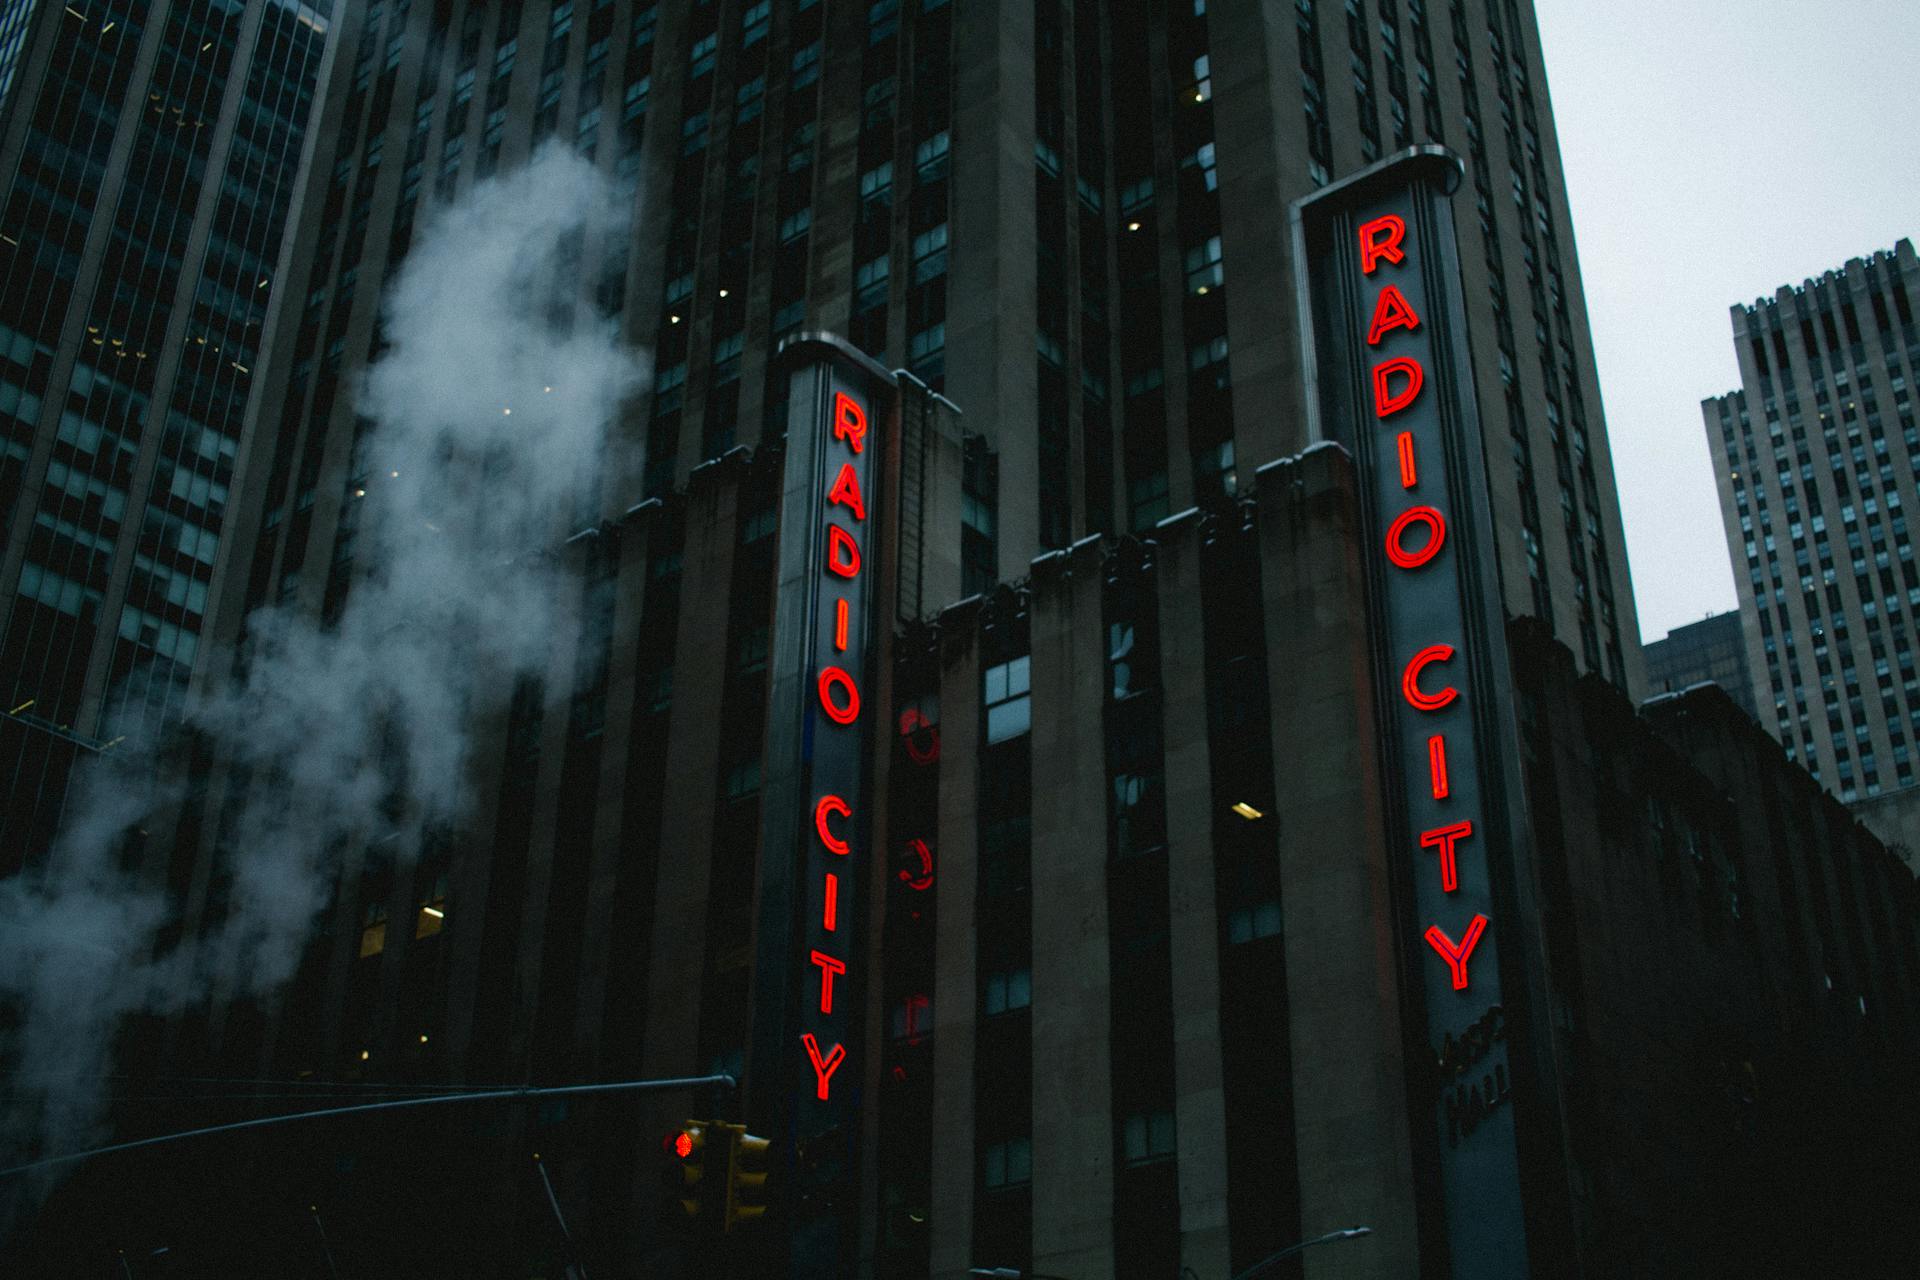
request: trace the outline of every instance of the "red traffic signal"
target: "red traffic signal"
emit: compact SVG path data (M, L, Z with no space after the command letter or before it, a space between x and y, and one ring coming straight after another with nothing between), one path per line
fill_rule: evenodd
M682 1159L689 1157L695 1149L694 1137L687 1130L676 1130L663 1139L663 1147L676 1157Z

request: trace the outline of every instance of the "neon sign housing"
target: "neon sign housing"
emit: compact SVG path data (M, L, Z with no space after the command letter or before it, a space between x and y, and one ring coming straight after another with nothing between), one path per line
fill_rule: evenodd
M1544 969L1525 842L1525 808L1487 488L1450 202L1464 168L1451 151L1430 145L1406 150L1294 204L1292 218L1310 435L1345 445L1356 463L1369 605L1375 714L1409 1051L1419 1167L1428 1170L1421 1225L1422 1249L1434 1270L1478 1278L1557 1274L1568 1216L1550 1036L1545 1017Z
M862 1040L868 960L866 892L885 872L874 865L874 745L892 732L883 680L889 643L880 602L891 597L883 523L898 427L897 386L893 375L836 336L808 333L784 343L777 357L789 370L789 406L763 772L760 863L757 879L752 1039L745 1080L749 1121L763 1132L783 1135L785 1162L775 1173L793 1247L787 1275L836 1275L850 1245L849 1196L843 1194L858 1148L859 1095L866 1072Z

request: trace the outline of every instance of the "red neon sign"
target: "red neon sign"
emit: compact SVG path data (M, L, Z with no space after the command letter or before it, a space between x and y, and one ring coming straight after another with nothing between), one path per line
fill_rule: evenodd
M848 1036L838 1026L848 1014L845 983L855 980L843 919L861 882L859 876L841 870L841 862L864 850L862 798L863 706L860 685L867 669L873 591L868 516L876 478L874 451L867 450L871 425L864 397L835 388L824 402L824 416L815 420L818 444L810 506L820 540L813 544L812 648L811 751L813 842L809 842L806 869L810 925L800 949L801 969L816 986L802 999L801 1041L811 1067L818 1100L829 1101L833 1076L846 1059Z
M1408 508L1389 525L1385 540L1386 555L1395 566L1402 569L1418 569L1435 558L1444 545L1446 528L1444 518L1437 509L1425 505ZM1411 437L1402 432L1400 448L1403 477L1412 474L1413 464ZM1406 535L1416 524L1426 528L1426 542L1416 550L1407 550ZM1414 482L1403 480L1403 487L1412 488Z
M1430 925L1425 932L1425 940L1443 959L1451 971L1452 985L1455 990L1465 990L1469 984L1467 962L1489 923L1486 915L1475 913L1462 940L1457 944L1437 925Z
M1447 520L1440 507L1416 500L1391 518L1384 536L1384 553L1395 570L1414 573L1437 561L1447 544ZM1373 362L1369 377L1375 421L1409 412L1420 402L1426 380L1422 361L1410 354L1393 354ZM1424 645L1405 663L1399 690L1407 706L1424 715L1443 712L1461 700L1461 690L1454 684L1422 683L1427 668L1449 662L1455 655L1455 646L1444 642ZM1361 222L1357 230L1361 277L1372 276L1384 264L1404 270L1410 263L1407 220L1390 213ZM1419 337L1423 326L1417 310L1398 284L1386 282L1374 297L1364 336L1367 349ZM1452 988L1461 992L1469 986L1468 962L1489 924L1486 915L1475 912L1458 943L1439 924L1430 924L1423 935L1429 947L1446 963ZM1449 895L1461 889L1460 846L1475 829L1469 817L1434 825L1419 834L1419 847L1435 851L1441 891ZM1417 425L1396 431L1393 452L1400 492L1417 493L1422 480L1417 454L1423 427ZM1446 731L1426 734L1427 787L1434 802L1450 800Z
M1425 648L1416 653L1404 669L1402 680L1403 695L1409 704L1423 712L1437 711L1452 703L1458 696L1458 689L1448 685L1436 693L1429 694L1421 689L1418 682L1420 675L1428 665L1449 661L1455 653L1451 645L1437 644Z
M1363 274L1372 274L1379 262L1383 260L1395 265L1402 263L1406 254L1400 247L1407 230L1405 220L1395 215L1387 214L1364 223L1359 227L1360 259Z
M1424 384L1424 370L1417 361L1406 357L1394 357L1375 366L1372 375L1376 417L1383 419L1408 408L1415 402ZM1403 380L1396 390L1392 384L1396 376Z

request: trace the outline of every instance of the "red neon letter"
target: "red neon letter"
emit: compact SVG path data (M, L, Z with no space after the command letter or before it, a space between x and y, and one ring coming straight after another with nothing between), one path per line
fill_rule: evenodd
M847 1055L844 1046L837 1044L823 1059L818 1043L812 1033L803 1033L801 1037L816 1075L817 1083L817 1096L819 1100L827 1100L829 1096L829 1080Z
M853 466L849 463L844 463L827 496L828 505L839 504L849 508L857 520L864 520L864 503Z
M837 919L837 900L838 876L828 872L825 877L825 892L822 921L825 931L835 931Z
M1438 854L1443 892L1455 892L1458 887L1456 843L1472 835L1472 822L1465 820L1430 830L1420 834L1421 847L1437 849Z
M818 681L818 692L821 705L827 716L837 724L849 725L858 717L860 708L859 694L852 677L839 667L828 667L821 671ZM842 704L837 706L831 690L837 686L844 691Z
M1398 266L1404 259L1404 252L1400 246L1406 232L1406 224L1402 218L1389 214L1363 223L1359 229L1361 263L1363 274L1372 274L1381 258Z
M1449 798L1449 784L1444 735L1432 735L1429 739L1429 759L1432 793L1433 799L1440 800Z
M1445 538L1445 521L1440 512L1431 506L1422 505L1409 508L1390 524L1385 541L1386 555L1395 566L1404 569L1416 569L1431 561L1441 551ZM1405 546L1405 534L1416 524L1424 525L1428 532L1426 544L1416 551L1408 551Z
M836 620L834 640L836 651L845 652L848 646L849 605L846 599L842 598L836 601Z
M1433 663L1449 661L1455 651L1450 645L1436 644L1421 650L1410 659L1403 673L1403 693L1408 703L1418 710L1430 712L1444 708L1458 697L1458 690L1450 685L1435 694L1426 694L1419 688L1418 679L1425 667Z
M814 818L817 833L822 844L831 853L845 857L851 851L847 842L834 836L828 825L829 814L847 818L852 812L850 805L840 797L830 794L821 797L816 806Z
M1447 963L1451 971L1453 990L1465 990L1468 985L1467 962L1488 924L1486 916L1475 914L1460 944L1456 945L1438 925L1430 925L1425 932L1425 940Z
M1420 322L1418 316L1396 287L1388 284L1378 298L1372 319L1367 340L1369 345L1377 345L1385 334L1396 328L1417 329Z
M811 953L811 962L821 969L821 992L820 1011L824 1014L830 1014L832 1010L832 983L834 975L846 973L846 963L814 949Z
M1383 419L1410 406L1422 388L1424 376L1423 368L1416 360L1406 357L1396 357L1385 361L1374 368L1372 376L1377 417ZM1400 392L1389 391L1389 377L1395 373L1404 375L1407 380Z
M904 848L904 853L909 860L918 860L918 870L903 865L897 872L898 879L914 891L924 891L932 887L934 880L932 852L924 839L916 837L908 840Z
M915 764L925 765L939 759L939 731L918 708L910 707L901 713L899 724L900 733L908 755ZM916 734L925 729L929 739L928 745L922 747L916 743Z
M1417 483L1417 473L1414 448L1414 441L1411 433L1402 431L1398 436L1397 444L1400 478L1404 489L1412 489Z
M861 557L859 546L850 533L831 522L828 526L828 546L827 567L833 573L848 579L854 578L860 571Z
M846 441L854 453L862 453L865 434L867 430L867 418L865 412L857 402L844 393L836 392L835 398L833 434L836 439Z

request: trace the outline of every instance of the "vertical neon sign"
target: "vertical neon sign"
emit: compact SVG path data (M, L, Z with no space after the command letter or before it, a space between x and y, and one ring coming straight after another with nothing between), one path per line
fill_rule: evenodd
M1376 718L1391 817L1388 828L1405 991L1432 1070L1418 1117L1438 1175L1441 1229L1423 1230L1431 1248L1450 1257L1453 1274L1504 1278L1549 1270L1562 1209L1551 1177L1523 1176L1523 1168L1550 1168L1558 1140L1544 1027L1525 1013L1546 1003L1525 858L1524 819L1498 581L1448 195L1460 179L1460 161L1440 147L1421 147L1377 164L1294 205L1294 241L1301 272L1302 332L1314 435L1344 443L1356 462L1369 593Z
M872 858L875 729L884 726L887 695L879 679L888 650L878 607L885 588L884 496L898 418L895 381L885 370L837 337L810 333L784 343L778 358L789 368L790 384L766 736L762 760L760 857L756 884L752 1027L746 1075L748 1121L781 1138L786 1164L776 1163L776 1179L794 1244L787 1275L823 1276L843 1273L845 1152L854 1151L861 1081L867 910L861 891L876 881Z

